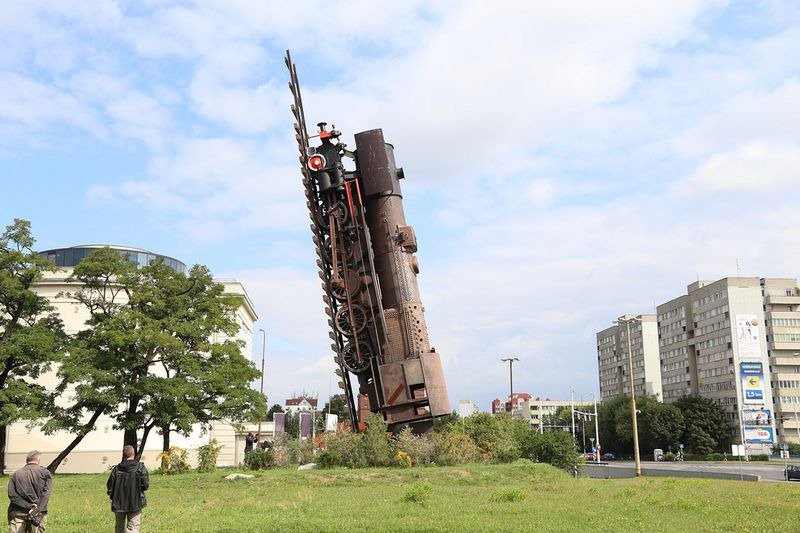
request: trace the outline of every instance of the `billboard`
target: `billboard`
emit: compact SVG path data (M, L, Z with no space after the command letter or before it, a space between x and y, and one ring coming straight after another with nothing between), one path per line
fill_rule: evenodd
M771 427L756 427L758 426L749 427L745 426L744 429L746 442L757 443L773 443L773 431Z
M745 315L737 315L736 321L736 325L738 352L739 358L761 358L759 331L759 320L757 316L753 314L747 314Z
M742 411L742 423L749 426L770 426L771 412L769 409L748 409Z
M764 376L762 363L758 362L740 362L741 371L740 375L742 385L743 403L748 404L762 404L764 401Z

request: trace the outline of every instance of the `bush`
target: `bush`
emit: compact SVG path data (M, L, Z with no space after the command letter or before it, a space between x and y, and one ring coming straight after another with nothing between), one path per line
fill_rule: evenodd
M511 417L506 415L493 415L486 413L479 413L464 419L462 423L463 430L477 446L486 462L512 462L520 457L520 452L514 438L515 423Z
M366 419L366 428L363 432L361 442L364 454L368 466L389 466L392 462L392 458L386 422L379 415L372 413Z
M303 464L315 461L314 450L314 442L310 439L302 441L296 438L286 436L277 440L273 445L272 449L274 456L275 465L281 467L286 467L292 465Z
M670 451L668 451L663 454L664 460L665 461L670 462L675 461L676 457L676 454Z
M433 492L433 487L428 481L422 481L416 483L405 492L404 499L405 501L424 505L430 498Z
M219 453L223 446L219 445L217 440L214 438L207 444L199 447L197 451L198 455L198 471L205 472L213 471L216 467L218 457Z
M402 451L397 451L395 455L395 462L399 467L404 468L410 468L412 465L412 461L410 456L406 452Z
M357 433L353 433L348 429L341 427L334 432L326 432L324 440L325 451L320 454L317 458L317 463L321 466L328 468L341 466L353 468L366 467L367 463L362 444L362 435Z
M495 492L491 495L490 500L494 502L512 502L521 501L525 499L526 495L524 491L518 488L508 488L510 489L505 489Z
M160 472L166 474L177 474L186 472L190 469L190 465L188 461L188 454L187 450L176 446L171 446L168 451L161 452L156 458L161 461Z
M434 435L434 463L441 465L453 465L480 461L482 457L480 450L473 441L470 436L456 431L452 431Z
M390 445L394 454L395 462L398 463L398 454L401 453L406 456L411 464L419 466L429 464L434 460L435 444L432 436L424 435L414 435L410 428L406 427L392 437Z
M715 453L717 452L706 455L706 460L709 461L721 461L725 458L724 457L722 453Z
M275 456L273 451L257 448L246 454L244 461L245 466L251 470L265 470L275 465Z
M580 457L572 439L571 434L561 431L538 433L531 430L525 437L521 447L523 457L542 463L546 463L571 472L575 470L580 463Z
M749 455L749 460L752 461L769 461L769 455L767 454L756 454L754 455Z

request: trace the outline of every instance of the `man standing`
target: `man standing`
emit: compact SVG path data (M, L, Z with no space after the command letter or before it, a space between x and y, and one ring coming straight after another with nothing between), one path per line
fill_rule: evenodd
M115 533L133 532L138 533L140 529L141 517L141 509L146 506L146 500L144 492L149 489L149 476L144 464L134 459L135 453L133 446L126 444L123 448L123 461L113 468L107 482L107 492L111 500L111 507L115 515Z
M8 494L10 502L8 510L9 533L41 533L45 531L47 519L47 507L52 488L52 475L46 468L39 466L41 452L31 451L26 458L26 465L15 472L10 479L8 485Z

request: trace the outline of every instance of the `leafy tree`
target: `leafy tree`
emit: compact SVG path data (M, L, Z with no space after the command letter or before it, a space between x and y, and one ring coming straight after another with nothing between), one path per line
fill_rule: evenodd
M266 419L270 421L274 420L272 416L276 413L282 413L284 412L283 407L279 404L273 404L269 409L267 413L267 417Z
M677 449L684 430L684 418L679 408L672 404L666 404L655 401L648 401L640 408L641 412L638 417L641 449L649 451L657 448L666 449Z
M291 438L295 439L299 438L300 430L300 417L299 413L294 413L290 411L286 413L284 421L284 431L287 438Z
M264 415L265 398L249 388L249 383L260 375L252 363L241 354L241 343L229 339L239 330L234 315L241 301L236 297L224 294L222 284L214 283L209 271L203 266L194 266L187 275L173 270L161 261L139 268L117 251L105 247L94 252L77 265L68 281L78 283L78 288L71 296L87 307L90 315L86 328L76 335L76 345L60 367L59 393L74 386L76 400L63 416L55 418L46 426L47 430L67 429L77 433L76 438L49 466L54 471L66 455L93 427L94 422L103 413L112 414L116 427L124 431L124 443L134 445L139 456L152 429L156 428L163 434L164 450L169 450L169 434L174 431L188 433L194 424L204 424L220 418L242 421ZM225 342L212 341L218 334L229 338ZM82 420L90 412L89 424Z
M51 363L61 358L65 344L63 325L48 300L34 292L32 288L42 277L43 273L56 270L54 263L38 255L33 249L34 242L29 221L15 219L0 236L0 464L0 471L5 468L6 426L21 419L36 419L51 413L54 408L52 398L37 380L50 369Z
M572 423L571 421L572 411L570 406L561 406L552 414L543 416L542 420L544 432L551 431L559 431L571 433L572 429ZM585 450L590 446L590 438L595 438L595 426L593 416L584 416L579 413L575 413L575 439L578 446ZM575 405L575 410L589 413L593 413L593 405Z
M453 412L447 415L435 418L433 427L434 431L438 431L442 430L448 426L454 424L459 424L462 420L457 411L455 409Z
M632 443L630 435L620 434L618 430L624 430L626 428L625 424L619 424L627 417L629 429L630 413L630 401L628 397L624 395L619 395L603 401L598 407L598 412L600 439L603 450L616 452L620 454L627 453L632 453Z
M715 451L722 451L726 450L731 440L731 425L722 409L710 399L694 395L681 397L674 404L682 413L685 423L682 439L689 453L707 454Z

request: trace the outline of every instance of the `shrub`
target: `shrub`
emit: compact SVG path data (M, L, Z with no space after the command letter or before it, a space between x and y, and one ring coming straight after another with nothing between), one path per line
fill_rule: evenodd
M400 451L408 457L411 464L419 466L428 464L433 461L435 449L435 444L432 436L424 435L414 435L410 428L406 427L391 438L391 448L394 453L395 462L397 462L397 456Z
M218 444L218 442L215 438L210 440L207 444L199 447L197 451L198 455L198 471L205 472L215 470L219 453L223 446Z
M709 461L721 461L725 458L724 457L722 453L715 453L717 452L706 455L706 460Z
M434 463L442 465L453 465L480 461L482 457L480 449L475 444L470 436L459 432L453 431L434 435Z
M518 488L509 488L494 492L489 499L494 502L512 502L521 501L525 499L526 495L524 491Z
M412 460L410 456L406 452L402 451L397 451L395 455L395 463L402 468L410 468L412 465Z
M525 437L521 450L524 457L539 462L546 463L570 471L574 471L580 463L580 458L577 450L574 445L571 434L561 431L538 433L531 430Z
M166 451L161 452L156 458L161 461L160 473L169 474L177 474L185 472L190 469L190 465L188 461L188 454L187 450L176 446L172 446Z
M508 462L513 461L520 457L520 452L514 437L515 422L510 416L498 415L493 415L486 413L479 413L464 419L462 424L463 430L479 448L485 462L495 461L500 462Z
M318 464L322 466L329 467L344 466L352 468L365 467L367 463L362 444L362 435L357 433L352 433L348 428L340 427L334 432L325 432L325 450L317 459ZM325 455L325 459L321 460L321 455Z
M302 441L296 438L286 436L275 441L272 448L274 456L275 465L281 467L286 467L290 465L303 464L314 461L314 442L310 439Z
M749 455L749 460L752 461L769 461L769 455L767 454L757 454L755 455Z
M433 487L428 481L422 481L414 484L407 490L404 496L404 500L407 502L420 504L424 505L430 498L433 492Z
M345 466L344 461L340 453L336 450L326 450L317 455L317 465L321 468L333 468L338 467Z
M366 420L366 427L362 434L361 442L363 450L368 466L387 466L391 464L391 452L389 442L389 434L387 431L387 425L382 417L373 413L368 416Z
M272 450L268 450L257 448L245 455L244 465L251 470L266 470L275 464L275 456Z
M664 461L675 461L676 458L676 454L670 451L668 451L664 453Z

